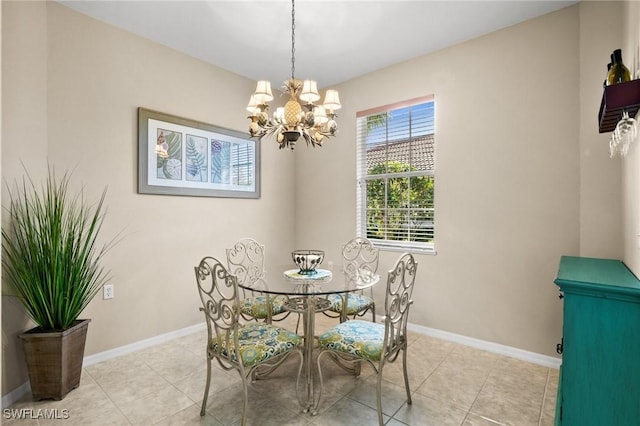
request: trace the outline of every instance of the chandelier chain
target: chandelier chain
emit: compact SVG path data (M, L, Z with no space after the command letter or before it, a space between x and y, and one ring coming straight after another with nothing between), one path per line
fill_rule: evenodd
M292 8L291 17L292 21L291 30L292 28L291 35L291 47L292 45L291 52L291 78L293 81L295 73L295 0L292 0Z

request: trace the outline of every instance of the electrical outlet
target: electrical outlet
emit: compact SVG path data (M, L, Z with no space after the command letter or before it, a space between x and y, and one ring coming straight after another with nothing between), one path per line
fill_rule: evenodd
M114 288L113 284L107 284L103 286L103 298L104 300L108 299L112 299L114 296Z

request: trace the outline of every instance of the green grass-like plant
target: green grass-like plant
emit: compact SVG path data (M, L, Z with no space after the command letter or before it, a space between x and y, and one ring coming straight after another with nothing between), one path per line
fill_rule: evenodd
M30 318L44 331L62 331L71 327L85 308L109 278L108 274L99 263L114 241L97 248L96 241L104 219L103 205L106 194L105 188L97 204L90 206L85 201L82 189L74 195L69 194L70 172L65 173L60 180L56 178L55 172L50 166L46 181L38 189L28 174L21 184L16 183L14 191L7 188L11 204L8 208L10 222L2 230L3 268L9 283L23 304Z

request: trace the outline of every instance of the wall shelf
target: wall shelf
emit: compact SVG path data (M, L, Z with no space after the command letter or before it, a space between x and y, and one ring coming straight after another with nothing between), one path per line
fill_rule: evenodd
M640 78L626 82L605 86L598 117L599 127L599 133L603 133L610 132L614 130L618 122L622 117L624 111L628 112L630 117L634 118L640 107Z

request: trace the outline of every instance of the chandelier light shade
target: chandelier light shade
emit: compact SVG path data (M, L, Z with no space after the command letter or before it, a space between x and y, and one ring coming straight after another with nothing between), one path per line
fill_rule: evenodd
M268 113L269 107L268 103L273 100L270 82L265 80L258 81L255 92L251 95L247 109L251 121L249 129L250 135L261 139L266 136L273 136L281 149L287 147L293 150L298 139L302 136L307 143L313 147L322 145L325 138L334 136L337 132L336 111L341 108L338 90L327 90L323 104L316 104L321 98L317 86L317 82L313 80L300 80L295 77L295 0L292 0L291 53L291 77L284 82L283 93L288 94L289 98L283 107L278 107L270 118Z

